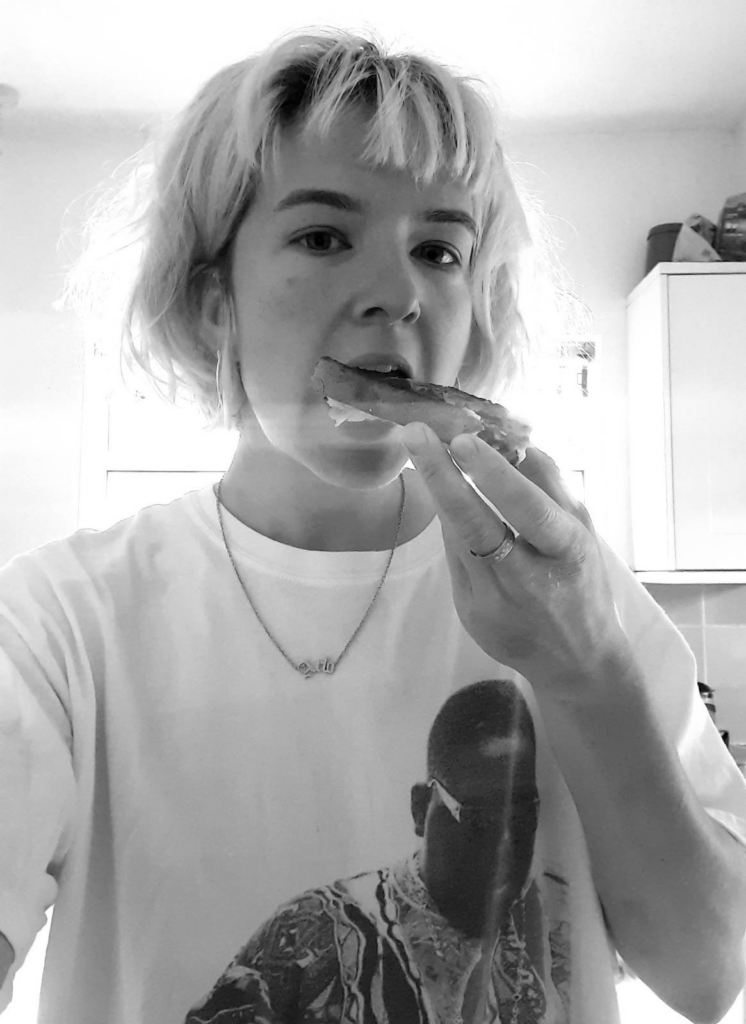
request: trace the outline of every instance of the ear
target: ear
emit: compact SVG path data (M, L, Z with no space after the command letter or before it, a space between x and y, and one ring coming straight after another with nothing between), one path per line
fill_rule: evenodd
M230 316L227 297L221 285L217 271L210 270L201 286L197 298L200 333L203 340L216 353L224 351L230 330Z
M415 834L420 838L424 837L425 826L425 822L432 792L431 788L423 783L416 783L411 790L411 811L415 829Z

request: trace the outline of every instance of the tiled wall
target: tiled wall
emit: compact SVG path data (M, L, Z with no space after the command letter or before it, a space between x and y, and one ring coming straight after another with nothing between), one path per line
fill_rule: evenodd
M732 743L746 744L746 586L720 585L670 585L646 584L648 591L678 627L696 656L700 681L715 689L718 728L729 730Z

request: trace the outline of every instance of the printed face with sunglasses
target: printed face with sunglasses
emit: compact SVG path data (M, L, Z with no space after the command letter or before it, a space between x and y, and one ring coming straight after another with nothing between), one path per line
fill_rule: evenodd
M433 777L428 781L428 787L435 789L441 802L448 810L454 819L467 830L481 831L500 827L503 823L507 825L510 816L514 816L517 803L524 814L537 813L539 803L538 794L532 792L528 796L516 794L511 804L513 815L510 815L507 807L499 805L493 800L483 804L460 802L451 794L439 780Z
M525 892L529 884L539 812L539 799L535 777L535 745L528 736L500 742L513 748L497 756L478 750L462 752L448 774L447 782L431 771L427 784L418 784L413 791L416 831L424 840L420 856L423 881L441 913L456 927L471 935L478 935L484 932L486 907L493 905L493 896L499 891L503 911Z

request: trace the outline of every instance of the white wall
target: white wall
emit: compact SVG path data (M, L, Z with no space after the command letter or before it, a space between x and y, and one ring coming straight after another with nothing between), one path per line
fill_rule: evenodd
M735 166L733 192L736 193L746 192L746 116L734 132L735 156Z
M52 311L51 304L60 291L66 258L57 245L67 207L77 204L64 222L74 231L80 198L142 143L135 123L53 122L24 125L8 117L0 168L2 176L0 262L0 564L17 552L71 532L76 522L82 388L81 336L70 315ZM605 390L602 423L605 475L595 488L602 493L594 506L604 509L597 527L625 558L629 552L627 500L625 296L643 275L647 231L657 223L680 220L697 211L715 220L726 196L746 187L746 121L737 136L721 131L702 131L516 136L508 144L528 185L541 194L562 248L562 257L595 318L594 329L601 337L600 369Z
M603 395L601 422L604 476L592 484L594 510L599 530L625 558L631 555L628 518L627 437L626 296L644 275L647 233L654 224L682 221L696 211L715 221L733 182L734 138L722 130L630 133L515 136L508 145L527 184L541 195L560 244L563 261L594 317L593 331L600 335L599 370Z
M59 297L72 242L61 242L62 220L73 232L78 219L74 210L65 218L66 210L113 170L138 144L137 132L95 122L76 125L63 121L25 123L7 116L0 160L0 440L0 565L17 553L71 532L76 527L82 391L82 336L71 313L54 312L52 302Z

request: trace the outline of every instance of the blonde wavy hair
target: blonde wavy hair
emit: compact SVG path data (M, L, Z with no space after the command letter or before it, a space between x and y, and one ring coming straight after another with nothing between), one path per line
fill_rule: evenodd
M519 185L499 139L499 111L489 89L478 79L461 75L430 58L409 53L391 54L378 38L336 29L313 29L287 33L262 52L214 74L179 117L116 172L114 185L100 193L85 228L83 253L68 276L63 302L95 325L97 337L116 335L121 370L141 368L163 396L177 403L182 396L196 402L210 425L238 429L246 399L231 352L217 353L201 336L198 313L206 285L217 277L232 312L229 277L232 244L266 170L277 158L282 130L291 126L323 137L348 110L364 109L370 116L363 161L407 170L419 184L443 175L472 189L479 232L470 266L474 312L471 342L459 378L462 388L493 398L519 376L540 335L540 322L530 323L539 306L536 269L549 251L537 200Z

